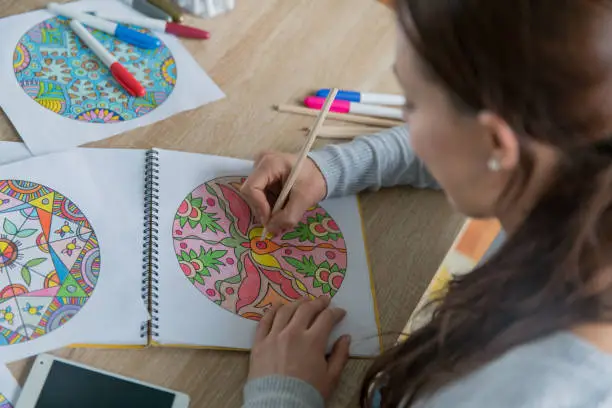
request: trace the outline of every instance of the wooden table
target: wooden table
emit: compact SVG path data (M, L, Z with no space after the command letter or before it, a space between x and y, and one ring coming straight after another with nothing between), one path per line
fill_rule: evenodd
M205 42L185 41L184 44L227 95L226 99L145 127L90 145L100 147L147 148L153 146L164 148L249 158L262 149L297 151L304 141L304 134L299 129L312 123L312 118L277 113L270 108L274 104L295 102L315 88L330 86L385 92L399 92L391 71L394 55L395 26L392 12L373 0L238 0L236 11L207 22L189 18L187 22L212 31L212 39ZM453 213L440 193L402 188L364 194L362 200L371 265L374 275L383 331L388 345L394 342L460 227L463 218ZM192 399L192 407L238 407L241 403L241 388L247 372L248 358L246 353L175 349L119 350L66 349L57 351L57 355L188 393ZM368 365L368 361L350 361L331 406L355 406L361 378ZM1 0L0 17L33 10L46 4L46 0ZM18 141L19 137L3 113L0 122L0 139ZM23 382L32 359L9 365L14 374Z

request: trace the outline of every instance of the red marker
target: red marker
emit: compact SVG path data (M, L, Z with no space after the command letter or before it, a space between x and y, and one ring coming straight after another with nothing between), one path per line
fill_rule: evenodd
M140 97L144 97L146 93L145 89L135 77L97 40L96 40L82 24L76 20L72 20L69 25L77 35L100 59L110 70L112 75L119 83L131 96Z
M133 25L152 30L164 32L178 36L187 38L202 39L206 39L210 38L210 33L206 31L197 28L184 25L177 23L145 17L129 15L123 15L100 12L96 12L96 16L108 20L113 21L117 23Z

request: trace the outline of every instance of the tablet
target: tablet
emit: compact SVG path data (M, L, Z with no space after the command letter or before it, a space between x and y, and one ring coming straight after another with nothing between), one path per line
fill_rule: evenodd
M16 408L81 408L85 407L92 408L126 407L133 408L187 408L189 404L189 397L185 394L159 387L136 380L82 365L47 354L42 354L37 357L20 395Z

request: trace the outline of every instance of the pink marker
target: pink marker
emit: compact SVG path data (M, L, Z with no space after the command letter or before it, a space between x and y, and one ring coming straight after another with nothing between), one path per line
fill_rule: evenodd
M360 115L375 116L402 120L402 109L385 107L376 105L372 105L342 100L334 100L330 111L340 113L348 113ZM314 109L321 110L326 98L313 96L309 96L304 99L305 106Z

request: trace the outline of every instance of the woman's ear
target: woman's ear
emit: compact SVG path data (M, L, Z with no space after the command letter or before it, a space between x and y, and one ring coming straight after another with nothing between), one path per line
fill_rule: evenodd
M520 153L520 149L518 136L505 120L498 115L489 111L484 111L478 114L478 123L483 127L491 149L491 154L488 160L497 163L500 170L507 171L512 170L518 165Z

